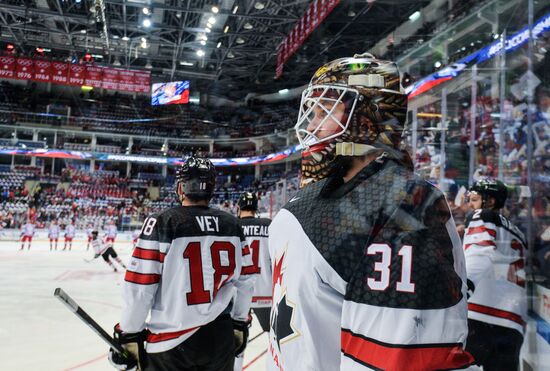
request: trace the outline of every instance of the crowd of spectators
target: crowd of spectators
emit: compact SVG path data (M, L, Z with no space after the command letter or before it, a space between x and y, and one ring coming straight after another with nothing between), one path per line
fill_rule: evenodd
M0 84L0 123L15 125L29 122L68 127L76 127L85 131L105 132L149 136L185 138L195 137L220 138L238 138L265 135L288 129L294 126L297 102L287 102L272 104L265 103L258 105L250 104L232 108L225 107L215 108L196 105L176 106L151 106L147 97L139 96L133 97L116 93L99 95L91 92L86 95L68 96L52 93L40 92L35 83L28 87L22 87L3 80Z

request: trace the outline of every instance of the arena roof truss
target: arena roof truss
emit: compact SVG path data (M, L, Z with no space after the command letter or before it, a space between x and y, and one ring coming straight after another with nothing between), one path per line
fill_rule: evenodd
M37 47L47 48L46 56L55 59L78 61L87 53L94 55L94 62L136 69L151 69L154 81L190 79L195 90L240 99L250 92L267 93L306 83L316 67L330 59L365 51L407 19L410 14L426 5L429 1L395 0L342 0L325 20L309 37L287 63L282 78L274 79L278 46L310 6L311 0L63 0L3 0L0 9L0 47L5 48L6 43L14 43L19 54L33 55ZM203 57L196 56L199 48L205 52ZM211 16L216 22L207 29ZM147 19L152 23L148 28L143 22ZM212 9L215 5L219 10L216 14Z

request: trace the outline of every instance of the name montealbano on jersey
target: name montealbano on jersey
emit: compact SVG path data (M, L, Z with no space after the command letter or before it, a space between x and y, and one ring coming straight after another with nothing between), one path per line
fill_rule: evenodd
M242 225L242 229L245 236L253 236L268 237L268 225Z

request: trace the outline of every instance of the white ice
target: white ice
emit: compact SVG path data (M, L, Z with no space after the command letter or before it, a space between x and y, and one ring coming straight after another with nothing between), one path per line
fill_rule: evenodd
M55 288L61 287L93 318L111 335L114 324L119 321L121 306L121 285L124 276L122 268L117 274L100 258L88 263L83 260L93 258L93 250L86 251L86 241L74 241L72 251L59 251L62 246L62 237L59 242L58 251L50 252L48 242L44 240L34 240L30 250L19 251L20 243L15 241L7 241L0 235L0 340L0 370L15 371L69 371L115 370L107 360L108 346L98 336L63 305L53 294ZM245 354L244 369L248 371L264 370L267 335L263 334L249 345ZM131 253L131 244L125 241L116 242L114 248L126 263ZM250 333L252 337L260 333L261 329L255 318Z

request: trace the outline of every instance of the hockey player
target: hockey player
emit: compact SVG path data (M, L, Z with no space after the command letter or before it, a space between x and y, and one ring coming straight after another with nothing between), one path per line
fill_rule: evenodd
M268 364L268 370L369 370L414 371L462 369L472 364L473 358L463 350L467 335L466 279L464 256L454 222L443 193L414 174L408 154L398 149L407 109L407 96L402 92L399 73L395 64L364 54L335 60L318 69L303 94L296 129L298 138L303 148L301 189L276 215L269 229L269 247L273 268L273 297Z
M64 246L63 250L66 250L68 245L70 251L72 248L72 242L75 236L76 230L74 224L74 219L73 221L65 227L65 232L64 237L65 241L64 242Z
M507 196L507 188L501 181L490 179L476 181L469 190L469 204L474 210L467 219L464 240L464 247L470 296L468 302L468 314L469 334L466 348L474 357L478 365L482 365L485 371L494 371L519 370L519 355L526 323L527 303L525 284L524 255L526 245L523 233L498 211L504 206Z
M120 265L125 269L127 269L126 265L122 261L118 256L118 255L112 246L102 241L98 237L98 231L94 230L92 233L92 247L95 252L94 258L101 256L107 264L113 268L114 272L118 271L110 259L112 257Z
M246 342L248 327L247 321L253 289L253 275L244 274L240 268L252 265L251 256L237 219L227 213L208 207L215 185L215 168L208 159L190 157L179 169L176 176L176 192L182 206L168 209L145 220L137 246L134 250L123 288L124 305L120 325L115 327L115 338L129 350L142 349L144 338L146 352L134 353L144 370L233 370L234 355L243 351ZM111 350L108 358L119 369L131 369L136 364L128 357L123 357Z
M29 219L25 225L23 226L21 234L21 246L20 250L23 250L25 242L27 242L27 249L30 250L32 239L35 233L35 226L33 222Z
M48 235L50 246L50 250L51 252L54 245L56 251L57 249L58 242L60 230L57 220L53 219L48 229Z
M87 246L86 250L89 250L90 245L93 239L93 237L92 233L94 229L92 224L90 222L86 230L87 236Z
M114 246L114 243L118 232L117 227L114 220L110 220L109 223L105 229L105 233L106 239L105 237L105 242L111 246Z
M271 306L271 283L272 279L271 270L271 264L268 247L268 227L272 220L265 218L257 218L256 215L258 208L258 198L256 194L251 192L245 192L241 194L237 203L237 212L246 241L249 247L253 265L243 268L243 271L247 273L257 275L255 282L251 307L259 322L264 332L269 332L269 321ZM234 370L237 371L241 370L244 358L244 352L236 356Z

